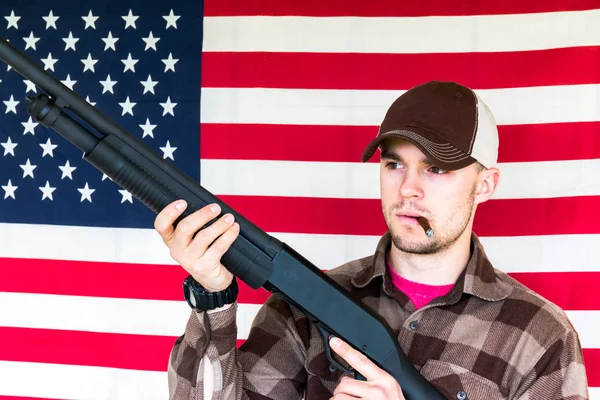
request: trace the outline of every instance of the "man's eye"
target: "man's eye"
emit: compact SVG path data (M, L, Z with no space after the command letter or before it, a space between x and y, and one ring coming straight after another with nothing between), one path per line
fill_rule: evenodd
M388 162L386 166L391 169L397 169L401 167L400 163L394 162Z
M430 170L432 172L435 174L443 174L447 172L447 171L442 169L438 167L431 167Z

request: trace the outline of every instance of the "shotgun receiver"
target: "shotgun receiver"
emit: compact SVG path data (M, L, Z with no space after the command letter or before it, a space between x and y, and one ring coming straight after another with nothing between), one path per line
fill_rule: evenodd
M345 369L331 358L328 338L332 335L338 336L370 359L397 380L407 400L445 399L414 367L402 351L390 327L380 315L372 311L353 295L292 248L260 229L147 146L35 63L3 38L0 38L0 59L45 92L32 97L27 96L28 112L36 121L60 134L84 153L84 159L156 213L177 199L185 199L189 206L176 222L210 203L218 203L223 213L231 213L240 226L239 236L221 259L224 266L253 289L263 288L279 296L306 316L318 329L323 339L329 361L346 372L354 372L356 378L364 379L357 371ZM98 132L92 132L71 117L71 112Z

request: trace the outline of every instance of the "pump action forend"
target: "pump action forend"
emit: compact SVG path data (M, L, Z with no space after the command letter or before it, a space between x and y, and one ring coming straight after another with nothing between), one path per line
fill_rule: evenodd
M28 112L36 121L60 134L84 153L84 159L156 213L177 199L185 199L189 206L177 222L211 202L219 204L223 213L231 213L240 227L240 234L221 259L224 266L236 276L254 289L263 288L277 295L306 315L318 329L323 339L328 359L339 368L354 373L356 378L365 379L355 370L346 370L331 358L328 338L332 335L337 336L365 355L397 380L407 400L445 399L416 369L404 354L388 324L377 314L291 247L260 229L147 146L35 63L0 36L0 59L45 92L32 97L27 96ZM93 133L71 117L71 112L99 133Z

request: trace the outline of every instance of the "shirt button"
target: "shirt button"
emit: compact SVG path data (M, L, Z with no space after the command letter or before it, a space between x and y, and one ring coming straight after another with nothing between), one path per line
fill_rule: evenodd
M416 321L411 321L409 324L409 326L410 330L415 331L418 329L418 322Z
M466 392L462 391L457 392L457 394L456 396L458 400L463 400L467 399L467 396Z

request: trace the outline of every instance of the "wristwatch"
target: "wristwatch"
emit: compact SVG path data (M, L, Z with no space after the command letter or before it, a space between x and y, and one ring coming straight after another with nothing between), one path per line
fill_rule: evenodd
M189 306L198 312L210 310L220 307L224 305L233 303L237 299L238 291L238 285L235 275L230 285L222 291L216 292L210 292L208 291L190 275L183 281L183 287L184 297Z

